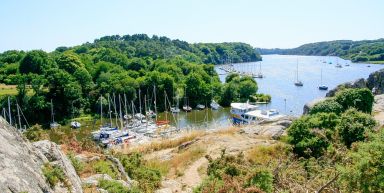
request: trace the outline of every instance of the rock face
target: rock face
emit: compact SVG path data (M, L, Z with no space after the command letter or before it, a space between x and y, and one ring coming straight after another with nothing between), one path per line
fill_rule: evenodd
M14 128L7 123L4 119L0 117L0 188L0 192L5 193L22 192L24 191L29 193L52 192L52 190L46 182L42 172L41 167L47 160L40 152L36 151L34 147L28 142L22 138L21 134Z
M364 78L361 78L354 81L344 83L339 85L335 88L327 92L326 97L334 97L337 92L338 91L345 88L367 88L367 84ZM370 77L372 75L371 73Z
M63 170L67 178L70 183L70 192L77 192L81 193L82 191L81 181L74 168L71 162L67 157L60 149L60 147L56 144L52 142L47 140L43 140L43 141L34 142L33 145L36 149L40 151L48 160L50 162L53 164L60 166Z
M23 138L21 134L13 127L8 124L4 119L0 117L0 192L3 193L26 192L31 193L59 193L71 192L82 193L81 181L70 161L61 151L59 146L54 143L46 140L37 142L32 144ZM70 190L66 187L57 186L52 189L46 181L42 171L43 164L48 163L60 166L64 172L70 185Z
M384 94L384 69L377 71L370 74L367 80L367 87L371 89L372 90L374 95Z

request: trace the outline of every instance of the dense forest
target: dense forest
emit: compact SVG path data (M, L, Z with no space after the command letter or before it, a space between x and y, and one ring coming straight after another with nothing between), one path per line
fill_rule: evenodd
M384 63L384 39L380 39L376 40L366 40L360 41L344 40L340 40L324 42L319 42L315 43L305 44L296 48L290 49L258 49L261 54L273 54L296 55L307 55L330 56L338 56L347 59L351 60L353 62L363 62Z
M92 42L72 47L58 47L55 51L48 53L42 50L22 51L11 50L0 54L0 83L8 85L17 85L17 95L11 98L11 102L20 106L27 118L33 123L47 123L50 118L51 99L54 106L55 116L59 121L85 114L98 114L100 105L108 106L108 100L118 101L120 97L138 103L137 99L140 91L140 97L147 97L148 106L154 105L153 95L157 95L157 107L160 112L164 110L164 99L166 95L169 101L174 104L179 100L182 106L185 99L188 99L190 106L194 107L198 104L209 104L213 98L221 103L228 104L228 100L222 103L221 94L224 88L214 69L214 65L230 62L245 62L262 60L260 56L250 45L242 43L208 43L190 44L184 41L155 36L149 37L143 34L121 36L117 35L103 37ZM2 106L6 107L7 95L2 96ZM251 81L254 86L252 91L256 92L257 86L255 81ZM249 81L242 81L237 84L249 84ZM233 100L240 100L240 98L233 98Z

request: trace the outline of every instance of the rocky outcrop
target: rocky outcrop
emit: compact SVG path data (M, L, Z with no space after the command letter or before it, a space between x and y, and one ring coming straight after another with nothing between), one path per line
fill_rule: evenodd
M83 192L80 179L76 173L74 168L71 162L61 150L59 146L54 143L47 140L36 142L32 144L22 137L21 133L7 123L4 119L0 117L0 192L3 193L26 192L31 193L59 193L72 192L81 193ZM68 183L71 187L64 186L64 183L59 183L52 189L47 182L42 172L42 168L45 163L49 163L53 165L57 165L62 168L67 179L66 184Z
M375 95L384 94L384 69L381 69L381 70L371 73L368 78L366 82L367 87L370 88Z
M278 139L283 135L284 135L286 130L292 123L294 119L297 119L294 117L287 116L283 118L282 119L264 124L251 125L243 127L239 132L242 133L249 135L257 135L268 136L272 138L273 139Z
M35 149L30 143L23 139L22 135L13 127L8 124L4 119L0 117L0 188L0 192L4 193L25 192L31 193L52 192L53 191L46 182L41 169L42 166L47 160L41 153L35 150Z
M335 95L339 90L347 88L367 88L367 86L366 82L364 78L361 78L354 81L344 83L339 85L335 88L332 89L326 93L326 97L331 97L335 96Z
M43 141L34 142L33 145L36 149L40 151L48 160L52 164L60 166L63 170L69 182L70 186L70 192L77 192L81 193L82 191L81 181L74 168L71 162L67 157L60 149L60 148L57 144L47 140L43 140Z

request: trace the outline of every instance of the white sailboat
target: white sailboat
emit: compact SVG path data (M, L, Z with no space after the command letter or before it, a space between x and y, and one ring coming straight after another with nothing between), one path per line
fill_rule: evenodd
M257 74L253 74L252 78L253 77L254 78L263 78L264 77L261 70L261 62L259 62L259 72Z
M317 88L320 90L328 90L328 86L324 85L322 81L323 80L323 76L322 75L323 75L322 70L321 68L321 82L321 83L319 87Z
M297 64L296 67L297 65L296 72L296 79L294 83L295 86L303 86L303 82L298 79L298 58L297 60Z

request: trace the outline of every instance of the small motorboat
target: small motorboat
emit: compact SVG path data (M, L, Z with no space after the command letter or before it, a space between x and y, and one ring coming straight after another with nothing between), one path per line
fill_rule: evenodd
M368 65L367 68L368 66L368 68L372 66Z
M319 88L319 90L328 90L328 87L325 85L321 85L317 88Z
M215 100L211 100L213 101L210 103L211 108L214 110L218 110L220 107L220 106Z
M199 110L201 110L205 109L205 105L199 104L195 107Z
M150 110L146 112L147 117L155 118L156 117L156 113L151 110Z
M80 123L76 121L72 121L70 124L72 129L73 128L76 129L81 127L81 123Z
M172 113L179 113L180 111L180 109L176 107L171 107L170 109Z
M334 66L337 68L342 68L342 65L338 64Z
M183 109L185 112L189 112L193 110L192 109L190 106L185 105L184 104Z

